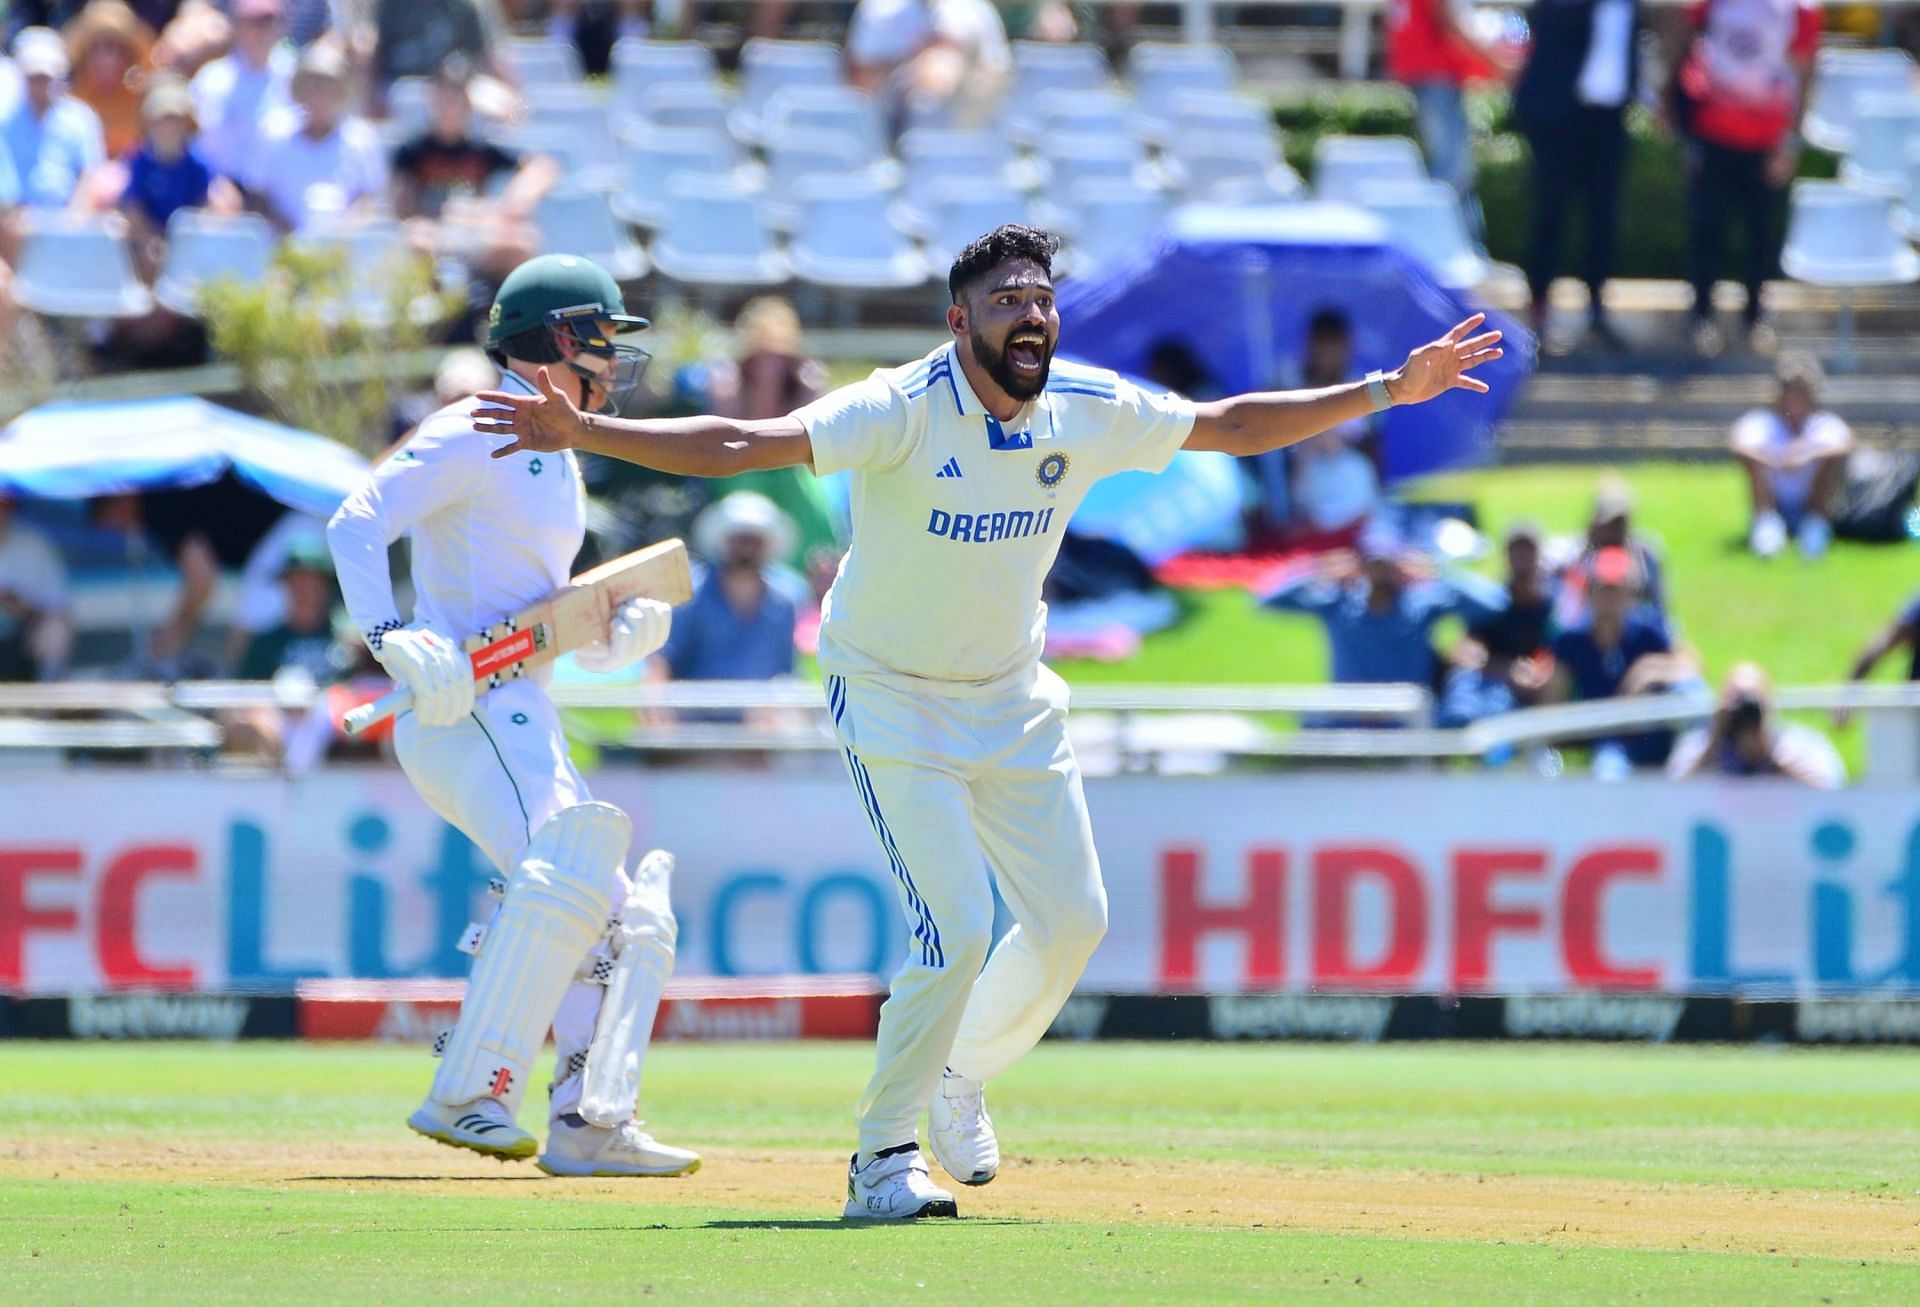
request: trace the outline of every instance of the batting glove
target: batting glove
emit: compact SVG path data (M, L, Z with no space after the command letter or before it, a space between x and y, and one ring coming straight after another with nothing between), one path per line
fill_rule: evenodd
M653 599L636 598L628 601L615 611L605 640L584 646L575 652L575 662L582 670L604 674L621 670L657 652L666 642L671 626L672 610L670 605Z
M420 725L435 727L451 726L471 713L476 696L471 659L454 640L428 627L418 623L385 633L375 655L392 678L413 694L412 711Z

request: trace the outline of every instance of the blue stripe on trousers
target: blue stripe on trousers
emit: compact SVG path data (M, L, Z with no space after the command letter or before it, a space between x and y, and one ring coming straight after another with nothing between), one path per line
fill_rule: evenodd
M922 964L931 967L944 967L944 954L937 926L926 903L919 894L880 807L870 773L850 748L844 749L856 788L867 810L870 822L895 875L905 890L910 909L917 920L912 936L920 946ZM844 677L830 676L827 682L828 703L836 724L843 718L847 700L847 689Z
M895 875L905 889L910 909L918 921L912 936L921 945L921 964L931 967L944 967L944 954L937 927L927 906L917 891L902 855L881 811L870 773L849 748L846 753L856 786L867 808L870 820Z

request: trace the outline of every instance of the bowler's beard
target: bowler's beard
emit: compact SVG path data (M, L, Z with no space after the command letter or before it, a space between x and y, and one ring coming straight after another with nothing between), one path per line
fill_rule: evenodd
M975 359L1002 390L1016 400L1025 401L1033 399L1042 393L1049 375L1054 349L1052 342L1048 343L1038 372L1029 377L1015 371L1004 348L994 349L976 326L969 330L969 343Z

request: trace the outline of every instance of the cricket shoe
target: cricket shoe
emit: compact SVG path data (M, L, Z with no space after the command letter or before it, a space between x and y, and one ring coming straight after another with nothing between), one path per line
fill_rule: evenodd
M959 1216L954 1196L932 1184L927 1166L916 1146L876 1158L860 1168L857 1153L850 1159L845 1219L894 1221Z
M572 1177L660 1177L690 1174L699 1169L702 1160L697 1153L657 1142L633 1119L611 1129L593 1125L571 1112L552 1122L546 1151L537 1158L536 1165L549 1175Z
M501 1101L490 1097L483 1097L459 1106L448 1106L430 1098L408 1118L407 1123L412 1130L434 1141L502 1160L522 1160L532 1157L539 1149L534 1136L518 1127Z
M973 1186L985 1185L995 1179L1001 1158L993 1125L984 1105L983 1084L947 1070L929 1111L929 1142L935 1157L954 1180Z

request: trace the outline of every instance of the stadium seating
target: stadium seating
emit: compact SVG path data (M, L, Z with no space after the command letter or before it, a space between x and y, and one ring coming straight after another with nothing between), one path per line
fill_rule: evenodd
M1133 108L1130 101L1116 91L1051 90L1034 97L1042 138L1058 135L1104 136L1114 140L1129 141L1136 139Z
M927 279L927 267L906 238L888 220L889 193L868 174L812 176L801 184L798 193L801 215L789 253L792 269L799 278L824 287L858 291L906 288L922 284Z
M1042 156L1048 172L1047 188L1057 195L1070 195L1080 182L1096 177L1138 181L1145 185L1151 178L1142 147L1130 137L1066 134L1048 134L1042 143Z
M1458 196L1449 184L1431 179L1417 182L1375 182L1362 185L1357 198L1362 205L1386 220L1397 242L1429 270L1440 285L1452 289L1469 289L1484 280L1491 266L1471 240Z
M1188 90L1174 95L1169 109L1170 127L1164 139L1158 142L1164 148L1176 149L1183 143L1199 138L1258 138L1277 142L1278 134L1267 106L1255 98L1236 94Z
M579 84L582 75L577 53L571 41L546 37L509 38L500 45L503 61L511 74L533 97L546 88Z
M640 227L656 227L663 221L668 210L671 184L678 177L694 175L725 181L734 168L734 146L729 136L683 129L657 129L629 136L623 156L623 185L612 195L613 210L622 218Z
M541 99L538 113L511 133L509 140L566 157L570 178L584 185L610 187L616 184L621 162L620 144L606 106L600 98L583 91L568 89L559 94L549 93Z
M1901 284L1920 280L1920 259L1894 226L1892 200L1839 182L1801 180L1793 184L1787 234L1781 257L1782 268L1792 278L1812 284L1845 287Z
M49 317L108 318L143 316L153 309L153 298L136 277L127 241L119 224L110 218L75 215L49 210L26 210L25 230L13 284L14 296L23 307Z
M944 278L956 254L968 241L1005 222L1031 222L1034 216L1024 195L1005 183L985 185L950 178L936 183L921 200L929 212L931 224L924 237L925 256L933 276Z
M768 141L813 133L856 142L865 153L864 163L881 162L888 153L887 134L878 108L871 97L855 88L798 85L780 88L767 103L765 114L765 134Z
M1330 135L1321 137L1315 146L1313 186L1315 199L1356 204L1361 185L1384 181L1415 182L1425 180L1427 175L1416 143L1405 137L1367 137Z
M1169 209L1164 194L1126 182L1094 180L1081 184L1072 195L1070 216L1062 225L1070 237L1071 271L1076 276L1131 252L1158 227Z
M717 85L717 67L711 50L701 43L689 41L656 41L625 38L615 43L611 53L610 70L615 103L621 105L633 104L650 88L665 85Z
M767 106L781 89L794 86L842 86L841 55L839 48L829 43L774 40L757 38L748 41L741 53L739 98L732 115L732 128L740 140L758 145L765 138Z
M1860 98L1878 94L1912 94L1914 89L1914 64L1903 50L1886 48L1869 50L1823 49L1818 55L1810 101L1801 126L1807 142L1827 151L1843 153L1853 149Z
M766 220L757 190L737 179L677 175L669 182L667 211L651 248L654 265L666 277L692 284L723 286L771 286L787 280L787 263Z
M171 217L167 229L168 251L153 288L156 301L171 311L189 317L198 317L200 290L208 283L226 277L253 284L266 277L276 237L267 220L255 214L219 215L196 209L180 209Z
M557 187L541 198L533 215L544 252L577 254L594 260L620 281L639 280L649 270L646 256L615 216L605 192L570 185Z
M791 230L798 224L802 205L800 192L804 183L814 177L872 173L871 158L863 142L817 130L795 132L770 139L767 149L767 211L770 219L780 230Z
M1016 166L1014 151L1005 138L994 132L920 128L905 133L899 140L899 153L904 165L904 179L896 209L897 221L905 230L924 236L933 224L930 198L938 186L950 182L992 191L1015 182Z
M1259 196L1259 203L1298 198L1305 190L1300 180L1281 159L1277 144L1272 137L1196 133L1181 137L1168 160L1176 183L1189 202L1250 203L1246 197Z
M731 104L724 91L717 85L667 82L647 87L630 100L622 98L618 110L627 129L631 130L635 124L667 128L694 129L724 135L731 134Z
M1908 149L1920 143L1920 97L1909 93L1893 95L1878 94L1863 96L1857 100L1853 148L1841 163L1840 178L1860 188L1895 196L1905 193Z
M1000 126L1022 144L1033 144L1044 126L1037 111L1042 97L1053 91L1087 92L1112 88L1113 75L1102 51L1091 45L1017 41L1013 43L1013 80L1006 97Z
M1134 47L1128 58L1127 77L1138 105L1139 124L1150 140L1163 141L1170 139L1177 120L1177 103L1182 95L1197 92L1220 94L1230 93L1238 82L1239 71L1231 52L1217 45L1143 43Z

